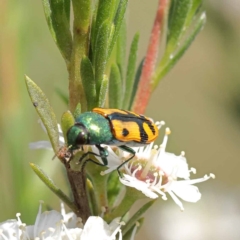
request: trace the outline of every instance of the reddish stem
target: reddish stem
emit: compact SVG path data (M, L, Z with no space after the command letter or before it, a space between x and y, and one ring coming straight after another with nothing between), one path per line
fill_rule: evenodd
M142 114L145 112L147 105L149 101L152 89L151 88L151 78L153 74L158 54L159 45L161 34L161 28L163 25L163 21L165 13L168 7L168 1L170 0L159 0L158 8L150 38L146 56L145 59L142 71L140 78L139 84L132 109L135 112Z

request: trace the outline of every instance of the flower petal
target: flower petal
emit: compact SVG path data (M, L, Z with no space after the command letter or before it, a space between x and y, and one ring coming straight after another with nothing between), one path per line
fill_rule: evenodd
M136 178L126 174L123 174L123 178L120 177L119 179L124 185L135 188L140 191L146 196L150 198L154 199L158 198L158 195L152 191L149 187L149 186L150 185L143 181L141 181Z
M180 183L176 182L173 182L171 186L171 190L179 197L185 201L192 202L196 202L200 200L201 196L201 194L196 186L185 184Z

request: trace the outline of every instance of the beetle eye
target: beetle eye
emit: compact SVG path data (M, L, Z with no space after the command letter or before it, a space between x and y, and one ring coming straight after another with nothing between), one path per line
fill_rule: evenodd
M73 147L70 148L74 149L78 148L81 145L88 144L89 140L89 134L86 128L83 124L77 123L69 129L67 133L68 145Z
M84 125L80 124L76 123L78 124L75 124L75 126L78 130L77 129L77 133L76 142L75 140L76 145L82 145L87 144L88 140L88 132Z

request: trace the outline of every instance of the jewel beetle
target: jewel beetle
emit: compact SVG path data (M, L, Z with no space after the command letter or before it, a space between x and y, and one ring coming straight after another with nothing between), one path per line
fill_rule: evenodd
M99 155L92 152L88 152L83 155L80 160L84 159L89 154L96 155L101 157L103 164L96 162L91 159L85 161L91 161L99 165L106 166L108 163L107 156L108 158L108 153L107 149L103 148L101 144L116 146L132 154L130 158L117 167L117 169L120 176L119 169L127 162L131 160L135 155L135 151L130 147L137 147L146 145L154 141L158 136L158 128L151 119L127 110L113 109L95 108L90 112L86 112L79 115L75 118L75 124L68 129L67 134L67 141L69 150L72 151L80 148L84 145L95 145L99 151Z

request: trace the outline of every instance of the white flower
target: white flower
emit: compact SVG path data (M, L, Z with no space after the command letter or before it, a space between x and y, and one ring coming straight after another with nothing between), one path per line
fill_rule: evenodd
M2 223L0 223L0 239L3 240L16 240L20 239L22 232L20 228L21 224L22 223L17 220L13 219L9 220L8 220Z
M121 228L120 218L114 219L112 223L108 224L100 217L90 216L83 227L82 223L79 218L78 219L74 213L67 213L66 215L63 205L61 205L61 213L54 210L50 211L46 211L42 213L42 202L40 205L36 220L34 225L27 226L21 222L20 218L20 214L17 214L17 220L10 220L0 223L0 239L3 240L46 240L91 240L95 239L102 240L116 240L114 239L122 240ZM118 238L116 238L116 234L120 234ZM82 227L78 227L80 223Z
M163 142L160 146L161 147L155 146L153 148L154 142L145 147L134 148L136 154L133 159L122 167L123 176L118 179L126 186L135 188L140 191L148 197L154 199L159 197L159 194L165 201L167 198L166 192L169 194L182 211L184 210L183 205L179 198L185 201L192 202L196 202L201 199L201 194L196 186L193 186L193 184L199 183L215 177L214 174L206 175L202 178L190 180L190 173L197 173L194 168L189 169L186 159L183 152L178 156L165 151L170 131L167 127ZM122 162L128 160L131 154L121 151L117 154L108 147L109 155L109 169L103 173L105 174L117 168ZM164 124L160 124L161 127Z

